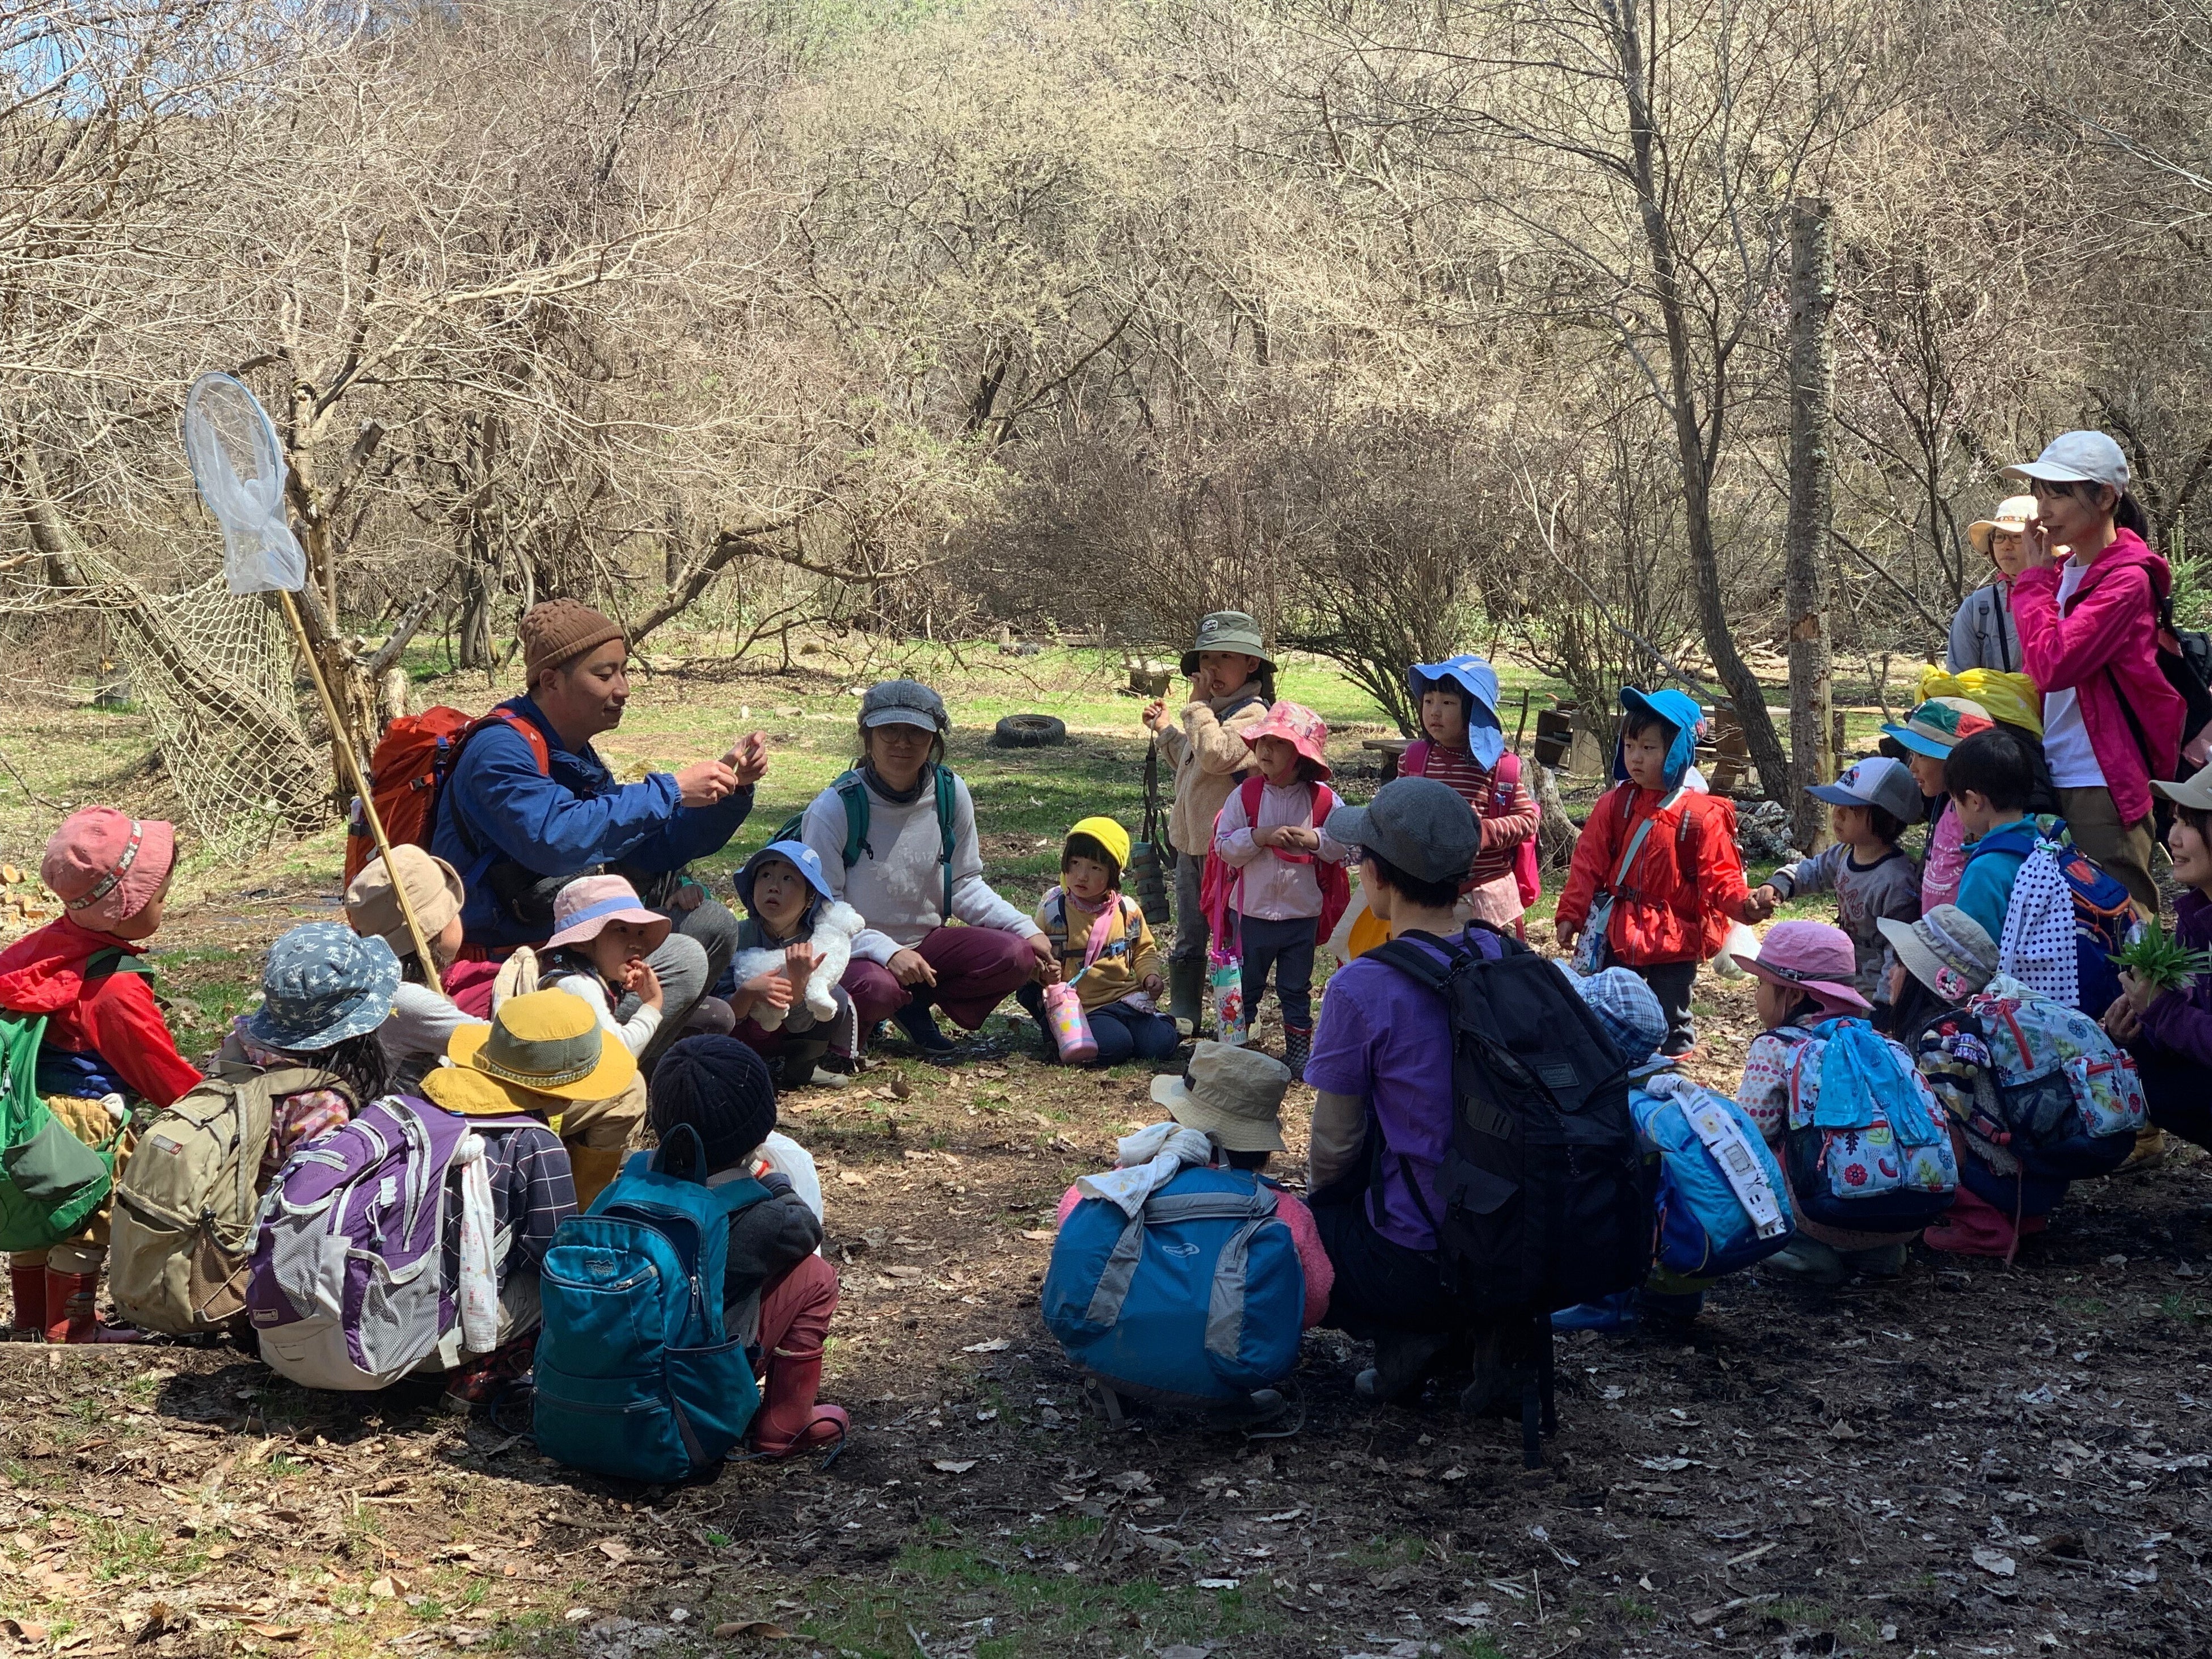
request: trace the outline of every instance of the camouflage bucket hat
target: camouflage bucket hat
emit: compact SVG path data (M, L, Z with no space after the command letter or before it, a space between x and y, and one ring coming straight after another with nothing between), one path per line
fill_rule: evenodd
M382 938L356 935L349 927L332 923L308 923L290 930L271 946L264 973L264 1005L246 1021L246 1034L257 1043L287 1052L317 1052L378 1029L390 1015L403 973L397 956Z

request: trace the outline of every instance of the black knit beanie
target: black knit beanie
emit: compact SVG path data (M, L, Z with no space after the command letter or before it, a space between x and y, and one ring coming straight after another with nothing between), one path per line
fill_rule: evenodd
M709 1174L732 1168L761 1145L777 1123L775 1089L765 1062L754 1049L728 1036L702 1035L679 1040L661 1056L649 1084L649 1122L663 1142L677 1125L690 1124L703 1142Z

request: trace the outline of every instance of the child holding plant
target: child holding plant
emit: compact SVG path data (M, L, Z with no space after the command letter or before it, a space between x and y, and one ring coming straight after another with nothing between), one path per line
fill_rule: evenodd
M2152 787L2176 806L2167 840L2176 880L2183 890L2175 902L2176 927L2172 939L2146 928L2146 938L2121 953L2123 996L2112 1004L2104 1018L2107 1031L2127 1046L2136 1059L2154 1125L2212 1148L2212 765L2181 783L2155 782Z

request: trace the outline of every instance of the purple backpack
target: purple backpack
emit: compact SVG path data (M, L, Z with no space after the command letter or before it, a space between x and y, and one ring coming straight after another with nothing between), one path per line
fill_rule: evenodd
M250 1258L246 1303L265 1363L286 1378L307 1387L356 1392L385 1388L430 1358L456 1313L441 1272L447 1172L471 1124L416 1098L386 1096L362 1109L346 1127L297 1148L262 1202Z

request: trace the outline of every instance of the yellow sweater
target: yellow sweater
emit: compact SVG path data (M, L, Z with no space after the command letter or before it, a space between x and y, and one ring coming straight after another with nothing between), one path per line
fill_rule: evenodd
M1161 972L1157 946L1140 908L1133 899L1120 896L1117 913L1109 926L1107 941L1092 966L1075 986L1085 1012L1117 1001L1140 991L1144 979ZM1046 893L1034 918L1038 927L1050 939L1060 956L1064 980L1072 980L1082 969L1094 918L1055 887Z

